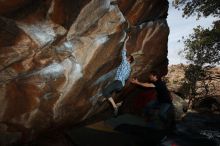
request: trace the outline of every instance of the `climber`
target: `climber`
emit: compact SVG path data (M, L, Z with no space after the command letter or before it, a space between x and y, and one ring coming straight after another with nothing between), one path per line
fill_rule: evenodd
M122 59L121 63L117 69L115 77L113 82L109 84L106 88L103 89L102 94L105 98L104 97L103 102L107 97L109 102L110 102L114 109L114 115L117 116L118 112L118 108L121 106L122 102L116 104L113 99L112 96L113 93L116 92L114 93L120 92L125 85L126 81L129 77L131 70L131 64L134 60L133 56L131 55L127 55L126 44L129 38L129 34L127 37L126 35L126 40L125 40L121 54L122 55Z
M169 91L168 90L166 85L165 82L162 81L160 76L159 75L156 71L151 71L149 75L149 82L147 82L143 83L138 81L138 79L134 78L130 80L131 83L145 87L150 87L155 88L155 89L157 93L157 97L156 99L149 102L145 107L144 112L145 116L150 116L151 114L151 110L155 108L159 108L159 115L161 119L166 120L166 113L168 110L172 105L172 99Z

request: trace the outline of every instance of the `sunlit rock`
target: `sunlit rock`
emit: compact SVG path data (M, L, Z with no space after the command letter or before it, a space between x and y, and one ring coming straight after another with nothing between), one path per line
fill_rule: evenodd
M136 77L144 78L151 68L158 68L162 74L167 74L167 43L169 30L166 19L168 4L166 0L159 1L140 1L136 2L118 1L118 5L113 3L109 0L90 0L74 1L70 0L22 1L6 1L2 0L0 4L0 74L0 121L4 124L0 130L2 135L7 135L13 140L8 143L13 143L17 141L29 140L41 132L51 127L56 127L69 123L73 124L81 122L108 107L104 106L100 107L97 104L97 99L101 91L109 82L113 80L115 71L121 60L120 54L125 36L123 29L128 26L126 20L132 25L131 32L131 37L127 45L128 53L133 55L135 59L135 63L132 67L133 71L131 76ZM0 139L1 144L8 141Z

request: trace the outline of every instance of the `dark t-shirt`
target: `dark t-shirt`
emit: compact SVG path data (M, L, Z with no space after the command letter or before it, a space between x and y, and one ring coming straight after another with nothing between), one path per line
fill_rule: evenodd
M160 80L157 81L153 83L155 86L155 87L157 94L157 98L159 102L164 103L168 103L172 102L171 95L170 97L170 92L169 92L165 83L166 82L164 82Z

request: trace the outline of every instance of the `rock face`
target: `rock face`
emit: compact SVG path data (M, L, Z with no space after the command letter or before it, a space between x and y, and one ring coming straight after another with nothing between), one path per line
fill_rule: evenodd
M70 122L73 124L78 123L90 117L104 108L96 105L97 96L106 85L113 80L115 71L121 60L120 53L125 36L123 29L128 26L127 24L131 25L131 37L126 46L129 54L133 55L135 59L135 63L132 67L133 71L131 76L144 77L150 69L156 67L160 70L161 74L167 74L167 45L169 30L166 20L168 7L168 0L119 0L115 3L110 0L83 0L79 1L65 0L16 0L4 0L0 2L0 138L1 145L10 144L22 140L29 140L41 132L49 128L58 126Z
M197 84L197 88L198 98L204 97L212 97L216 98L217 101L220 101L219 99L220 91L220 83L219 85L220 77L220 69L219 67L215 67L208 70L209 74L210 75L206 77L207 79L202 81L198 81ZM169 66L169 70L167 76L165 77L166 79L169 90L178 93L181 97L186 98L187 96L187 89L184 85L185 82L187 82L187 80L185 77L185 71L186 71L188 66L187 65L179 64L177 65L173 65Z
M172 92L171 91L172 100L173 98L173 103L175 110L175 116L176 120L180 120L184 115L187 110L187 102L184 100L179 96Z

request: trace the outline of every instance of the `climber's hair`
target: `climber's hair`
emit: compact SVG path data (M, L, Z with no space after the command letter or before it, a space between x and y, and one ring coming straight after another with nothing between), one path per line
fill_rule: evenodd
M152 70L151 72L150 70L150 75L156 76L158 80L162 80L162 75L157 71L159 70Z
M150 75L153 75L159 77L160 75L158 71L156 70L151 70L150 73Z
M133 63L134 61L134 57L131 55L127 55L128 60L129 58L130 63Z

